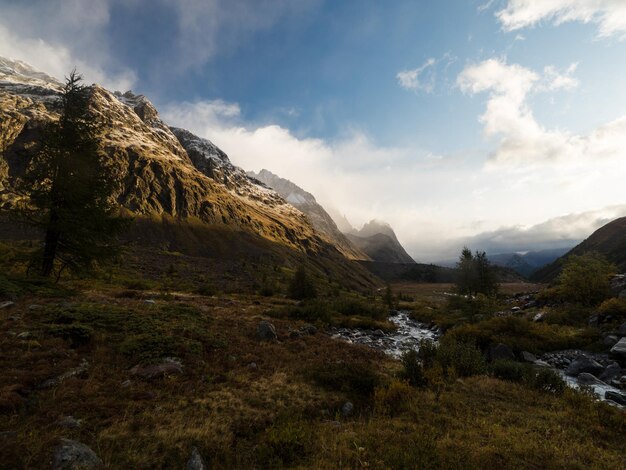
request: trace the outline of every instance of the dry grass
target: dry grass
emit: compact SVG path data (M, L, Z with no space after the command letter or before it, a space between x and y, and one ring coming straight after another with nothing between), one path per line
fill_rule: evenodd
M0 433L0 460L0 469L48 468L53 447L61 437L77 439L93 448L110 469L182 469L194 445L214 468L623 468L626 430L625 414L571 393L558 397L487 377L475 377L447 384L439 399L432 390L397 385L400 364L372 350L333 340L322 332L293 339L289 332L303 325L301 321L273 317L280 341L262 344L255 339L256 324L270 311L294 304L286 299L247 294L206 296L186 292L157 296L145 292L135 296L121 287L84 282L81 293L67 299L27 294L13 308L0 311ZM139 362L159 359L155 355L174 350L184 365L184 374L147 381L130 375L130 369ZM89 341L73 345L71 338L54 337L52 327L62 321L90 327ZM84 358L91 364L87 374L66 379L56 387L40 389L41 384L79 365ZM59 427L58 419L70 415L84 421L79 430ZM339 410L346 399L355 403L355 415L344 419ZM17 338L17 334L28 331L30 338ZM146 298L155 298L155 304L145 302Z

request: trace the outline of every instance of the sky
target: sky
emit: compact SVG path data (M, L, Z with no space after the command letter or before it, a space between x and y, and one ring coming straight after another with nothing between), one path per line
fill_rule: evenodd
M76 66L88 81L100 83L110 89L144 94L156 105L166 123L186 128L220 145L234 163L248 170L268 169L310 191L329 211L344 214L356 228L374 218L390 223L409 253L422 262L454 257L463 244L493 253L571 246L608 221L626 214L626 0L341 0L0 0L0 55L24 61L60 79Z

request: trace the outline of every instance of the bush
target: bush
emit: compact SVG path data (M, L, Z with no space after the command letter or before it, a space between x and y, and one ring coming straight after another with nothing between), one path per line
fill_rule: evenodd
M486 369L486 361L480 349L472 341L459 341L453 338L444 337L440 343L437 351L436 360L444 370L452 368L461 377L483 374Z
M581 256L577 256L573 255L568 257L558 280L560 292L566 300L588 306L593 306L598 304L608 297L610 290L610 275L616 271L615 267L609 263L600 255L596 253L587 253Z
M383 387L377 387L374 392L374 406L376 413L383 415L393 416L411 409L411 404L413 393L413 389L405 382L395 380Z
M164 335L156 332L129 336L119 346L120 352L135 361L146 364L159 361L166 357L184 357L187 355L199 355L202 351L202 344L197 341L184 338Z
M538 390L555 394L560 395L565 391L566 384L559 374L551 369L541 368L532 374L530 379L528 382L531 387Z
M602 316L606 316L610 315L614 317L621 318L626 318L626 299L622 298L613 298L606 300L598 307L598 311Z
M74 323L66 325L56 325L49 327L47 331L51 336L63 338L70 341L73 347L78 347L89 343L93 337L94 331L92 327L78 323Z
M289 295L290 298L298 300L311 299L317 297L317 291L315 285L306 272L304 268L301 265L296 271L288 289Z
M255 450L256 461L264 468L281 468L284 466L290 466L305 457L310 452L312 438L310 425L299 418L294 418L288 417L279 417L273 425L266 430L264 438L262 442Z
M422 363L420 361L419 354L414 350L408 350L401 355L401 362L404 368L403 372L404 378L406 378L409 384L416 386L422 386L426 384Z
M369 397L380 382L380 377L370 366L360 363L334 363L330 364L326 364L308 369L305 373L308 377L317 384L329 390L338 391L351 395L357 395L363 397Z
M349 316L362 316L371 318L377 320L383 320L387 318L388 312L383 308L374 303L362 301L362 300L352 298L336 300L332 305L333 310L334 310L342 315Z
M530 366L511 360L496 360L490 367L490 371L493 376L500 379L515 382L523 382L528 374Z
M14 299L18 297L22 294L22 289L17 285L2 275L0 275L0 299Z

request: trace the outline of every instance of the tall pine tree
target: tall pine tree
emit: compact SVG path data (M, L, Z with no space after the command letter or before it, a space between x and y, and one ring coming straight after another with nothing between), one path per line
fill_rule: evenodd
M41 229L44 235L43 245L34 261L39 265L41 276L49 277L54 271L58 276L65 268L76 272L91 268L95 262L110 258L119 252L116 236L128 223L119 216L119 209L112 197L118 184L110 159L99 150L99 140L102 130L102 121L90 107L91 90L82 84L82 77L74 70L67 79L61 97L61 109L58 121L51 122L44 131L41 148L32 159L20 185L21 192L29 196L22 208L21 213L25 221Z

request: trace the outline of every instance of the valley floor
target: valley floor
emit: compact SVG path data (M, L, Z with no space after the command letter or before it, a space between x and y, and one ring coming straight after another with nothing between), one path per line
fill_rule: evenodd
M60 439L67 438L87 444L110 469L157 469L184 468L195 446L209 468L602 468L625 468L626 414L568 389L560 396L482 375L417 388L400 379L401 363L373 350L330 339L320 323L314 328L300 320L282 318L274 312L296 307L284 298L236 294L208 296L185 293L162 293L83 283L70 289L41 287L0 310L0 469L49 468ZM262 320L269 320L276 327L277 341L259 341L257 329ZM413 287L412 294L432 292L426 286Z

